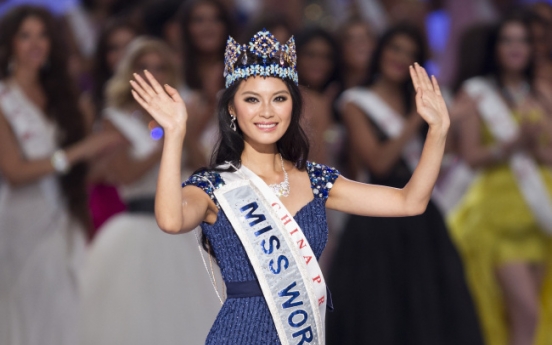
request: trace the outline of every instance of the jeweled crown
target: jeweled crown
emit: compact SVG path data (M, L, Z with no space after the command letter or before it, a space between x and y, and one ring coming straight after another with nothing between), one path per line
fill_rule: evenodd
M246 79L252 76L271 77L277 77L283 79L289 79L298 84L298 75L296 69L297 58L295 42L293 36L284 44L279 43L275 37L267 30L264 29L253 36L248 44L241 45L231 37L228 38L224 57L225 63L224 76L226 80L226 89L239 79Z

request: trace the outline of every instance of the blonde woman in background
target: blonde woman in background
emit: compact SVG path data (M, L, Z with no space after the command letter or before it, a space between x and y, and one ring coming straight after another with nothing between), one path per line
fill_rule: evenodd
M141 37L131 43L114 76L108 83L106 90L107 107L104 111L105 130L119 132L127 141L126 147L113 152L110 157L96 166L96 174L104 177L109 182L119 186L120 195L125 201L129 210L112 218L100 229L100 233L91 247L87 261L84 279L82 327L84 345L126 345L175 344L184 342L188 344L202 344L220 306L197 248L197 241L194 235L173 237L160 231L154 217L154 199L162 146L160 141L161 131L153 120L132 98L129 81L134 73L142 73L147 68L162 84L181 85L178 71L171 58L172 54L169 47L160 40Z

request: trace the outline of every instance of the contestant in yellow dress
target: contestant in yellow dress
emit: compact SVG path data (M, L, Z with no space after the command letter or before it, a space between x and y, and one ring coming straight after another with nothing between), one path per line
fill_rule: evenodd
M551 239L538 225L531 211L524 200L513 173L508 165L505 163L482 170L465 196L462 202L449 219L451 230L464 259L466 272L478 309L488 345L506 345L509 331L502 294L502 290L496 277L495 267L512 262L524 262L541 264L549 260L552 264ZM542 291L542 297L548 299L547 308L541 311L541 326L539 345L552 344L551 318L552 308L552 281ZM552 169L541 166L540 172L550 194L552 195ZM544 315L548 315L548 322L542 319ZM489 134L486 138L490 146Z
M464 260L467 278L475 300L487 345L552 344L552 237L539 226L533 211L526 202L515 176L508 163L510 154L522 146L531 153L542 149L550 151L551 143L550 131L543 130L550 123L550 117L532 86L528 67L530 54L526 27L522 20L508 19L498 26L488 45L490 58L499 65L482 73L509 107L520 128L534 128L533 135L522 129L518 143L502 144L493 139L492 130L479 116L468 116L461 128L461 153L470 164L479 170L479 174L459 205L448 218L450 228ZM550 163L532 153L533 159L538 162L538 171L550 197L552 195L552 171ZM525 66L515 59L525 52L523 47L527 47ZM527 294L529 283L540 291ZM517 67L521 81L511 78ZM516 272L508 269L517 265ZM518 274L525 269L526 275Z

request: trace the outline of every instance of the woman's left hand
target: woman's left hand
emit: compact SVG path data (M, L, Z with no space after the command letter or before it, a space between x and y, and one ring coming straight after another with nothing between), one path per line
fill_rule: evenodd
M410 72L416 93L416 105L418 114L427 122L431 129L435 129L447 132L450 125L450 120L447 108L436 79L433 75L430 79L424 68L417 63L415 65L410 67Z

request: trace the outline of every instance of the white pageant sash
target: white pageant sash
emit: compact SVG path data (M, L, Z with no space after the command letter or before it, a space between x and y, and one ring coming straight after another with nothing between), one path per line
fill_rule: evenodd
M238 171L220 173L226 184L214 192L220 205L241 241L255 272L276 327L282 345L325 344L325 330L326 286L322 273L315 256L305 236L293 217L265 182L243 165Z
M363 111L389 138L393 139L399 137L403 131L405 126L405 122L404 117L399 114L385 103L379 96L372 91L366 88L357 87L348 90L343 93L338 102L339 108L343 111L344 105L350 102L353 103L363 110ZM403 149L402 156L411 171L417 168L423 147L423 143L419 136L414 136Z
M510 159L509 164L516 178L517 183L524 198L540 226L547 232L552 235L552 203L546 185L542 179L538 166L531 156L527 153L522 151L518 151L513 153ZM479 97L478 108L480 114L489 130L498 142L508 142L514 140L518 134L519 130L519 126L513 118L508 107L496 90L493 84L487 79L481 77L477 77L468 80L464 83L463 87L467 94L474 98Z
M366 88L357 87L345 91L339 100L338 105L342 111L346 104L350 102L356 105L391 139L397 138L403 132L405 125L405 119L393 109L374 92ZM432 197L443 213L447 213L452 210L464 194L473 179L473 174L467 165L462 162L458 162L456 166L447 175L447 184L437 184L433 191ZM423 150L423 143L421 137L416 134L405 146L402 152L402 156L409 169L413 172L417 166Z
M160 143L152 139L151 139L148 127L143 121L129 113L124 112L116 108L111 107L104 110L103 114L119 131L131 144L131 151L134 158L142 159L151 154L159 148Z

